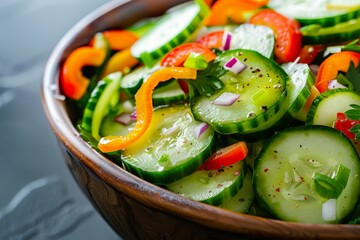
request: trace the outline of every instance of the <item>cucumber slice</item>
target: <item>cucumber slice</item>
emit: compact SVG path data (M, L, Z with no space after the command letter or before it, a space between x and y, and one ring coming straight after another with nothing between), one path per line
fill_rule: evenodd
M81 127L92 134L92 136L97 140L101 139L99 134L101 125L103 119L111 110L115 108L119 101L120 91L120 83L122 76L121 72L115 72L105 77L104 79L100 80L92 92L90 97L86 105L81 123Z
M236 195L227 201L224 202L218 207L237 212L245 213L248 213L252 205L255 198L255 195L253 187L252 180L253 177L252 170L249 168L246 169L246 174L245 176L243 185Z
M273 52L275 44L275 40L274 33L272 29L266 26L257 25L245 23L231 31L232 36L230 45L230 49L247 49L256 51L268 58L273 58Z
M114 118L117 116L115 115L108 115L103 119L100 130L100 135L103 136L124 136L128 134L132 129L134 125L134 123L127 125L125 125L115 121Z
M152 183L159 184L168 184L194 172L213 152L215 148L215 138L213 129L209 128L197 138L197 129L200 123L194 120L189 106L184 105L182 106L175 106L158 109L154 111L150 126L142 138L129 146L122 153L122 159L125 166L129 171Z
M268 129L276 123L285 114L288 109L289 103L286 99L287 91L287 81L289 81L289 76L278 64L255 51L242 49L226 51L217 58L223 65L233 57L235 57L247 66L240 74L236 75L231 72L229 72L220 77L225 86L218 92L209 97L200 96L191 107L195 118L208 123L218 132L224 134L232 134L234 133L245 134L257 132ZM220 95L227 92L238 94L241 96L230 106L221 106L213 103Z
M290 128L275 135L265 144L255 161L254 174L254 184L255 192L264 207L277 218L288 221L312 223L341 223L354 209L360 196L360 160L351 142L342 134L338 131L330 127L324 126L301 126L303 127ZM315 173L324 175L331 177L335 175L340 164L351 170L346 186L336 200L336 219L332 220L328 220L322 215L326 213L322 211L323 205L328 199L322 198L314 189L314 177Z
M323 92L322 94L315 98L311 106L306 119L306 125L323 125L331 127L336 119L338 112L344 112L351 108L349 104L360 104L360 95L357 93L348 89L339 88L337 89L333 89Z
M185 93L182 89L179 84L175 79L174 81L172 81L168 84L162 86L158 86L154 91L152 97L154 106L169 105L177 102L181 102L185 101L187 97Z
M356 18L330 27L325 27L323 28L318 25L309 25L301 28L300 30L303 35L303 43L306 44L336 44L336 43L349 41L358 38L360 34L360 18Z
M360 16L360 0L341 1L337 0L329 0L325 1L321 0L316 1L310 0L271 0L268 5L270 7L274 9L280 13L291 18L295 19L302 25L317 24L324 27L332 26L337 24L343 22L356 18Z
M138 36L142 36L143 35L156 25L156 22L160 21L158 17L154 17L152 18L146 18L139 21L127 28L126 29L134 33Z
M307 100L311 93L311 86L314 85L315 77L311 71L311 70L307 64L286 63L282 65L283 69L289 74L291 81L287 82L290 84L289 89L290 106L288 111L292 117L305 122L306 116L298 114L299 112L305 104Z
M199 29L203 19L208 12L208 9L204 9L204 7L195 2L191 2L175 9L174 9L166 14L158 21L156 25L143 35L139 40L135 42L131 48L131 52L134 57L139 58L147 67L151 67L163 56L173 48L178 45L185 42L195 31Z
M244 171L245 165L243 160L220 170L200 170L196 171L190 175L183 178L173 183L165 186L167 189L180 195L193 200L198 201L217 206L230 199L239 191L243 185L245 170Z
M121 89L126 95L130 96L134 96L137 91L140 87L143 82L151 73L160 68L160 64L156 64L156 65L150 68L143 66L138 67L128 74L124 76L121 82Z

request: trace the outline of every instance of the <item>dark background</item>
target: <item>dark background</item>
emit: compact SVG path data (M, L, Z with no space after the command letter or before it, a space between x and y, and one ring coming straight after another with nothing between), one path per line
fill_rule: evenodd
M81 18L109 0L0 0L0 7L0 240L20 238L25 239L100 239L110 240L119 238L95 210L77 186L60 154L55 136L51 131L42 108L41 97L41 79L44 66L52 50L63 35Z

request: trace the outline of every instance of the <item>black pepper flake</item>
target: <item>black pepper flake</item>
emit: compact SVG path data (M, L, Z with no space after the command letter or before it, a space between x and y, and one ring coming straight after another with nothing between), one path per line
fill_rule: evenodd
M268 110L268 106L264 105L261 107L262 110L267 111Z

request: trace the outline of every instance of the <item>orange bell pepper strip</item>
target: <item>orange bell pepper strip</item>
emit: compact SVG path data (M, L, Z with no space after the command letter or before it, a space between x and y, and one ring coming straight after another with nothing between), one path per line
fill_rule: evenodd
M207 62L209 62L213 60L217 57L215 53L213 53L210 49L203 46L199 43L186 43L176 47L173 49L162 58L160 65L163 66L182 66L186 59L189 57L190 53L194 52L195 53L200 54L204 57Z
M62 94L69 98L76 100L80 100L82 96L86 93L90 80L82 75L82 68L85 66L94 66L98 67L102 64L105 59L106 55L106 51L105 49L89 47L90 46L84 46L76 49L68 56L63 65L61 69L60 78L60 87Z
M211 8L211 12L209 17L207 20L206 24L210 26L221 25L225 25L231 22L238 23L242 23L246 22L246 15L250 14L254 12L261 7L267 4L268 1L244 0L222 0L214 3Z
M115 72L120 71L123 73L125 73L138 63L138 60L132 56L131 51L130 53L130 48L126 48L126 49L116 52L109 60L106 65L103 74L102 72L102 76L105 76L111 73Z
M130 31L126 30L106 30L108 31L103 31L102 33L104 37L107 41L109 43L110 49L119 51L130 47L134 42L138 40L139 37L134 33ZM89 41L89 46L94 46L95 39L94 37Z
M360 59L360 53L348 51L344 51L333 54L323 61L320 66L318 72L315 83L315 85L321 93L329 89L328 86L329 82L335 79L339 72L347 72L351 61L353 62L355 67L357 67L359 63Z
M135 96L136 107L137 115L137 120L133 129L125 136L108 136L101 138L98 144L98 148L103 152L112 152L124 149L125 148L137 140L145 133L149 126L151 122L153 111L152 99L152 95L153 91L158 84L165 81L169 80L173 78L178 79L196 79L197 71L191 68L175 67L168 67L166 68L162 68L152 73L147 79L141 86Z

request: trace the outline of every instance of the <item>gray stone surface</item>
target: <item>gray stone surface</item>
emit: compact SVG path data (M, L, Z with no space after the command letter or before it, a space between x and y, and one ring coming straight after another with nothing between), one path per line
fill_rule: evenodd
M101 239L110 240L119 238L94 209L79 189L62 159L55 137L52 133L45 117L41 104L40 87L42 74L45 63L52 50L60 39L77 21L108 0L0 0L0 7L0 231L4 236L5 240L17 235L23 237L18 239ZM47 221L39 220L39 215L43 220L44 216ZM56 194L61 197L55 198Z

